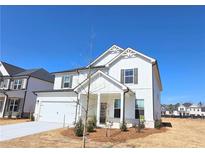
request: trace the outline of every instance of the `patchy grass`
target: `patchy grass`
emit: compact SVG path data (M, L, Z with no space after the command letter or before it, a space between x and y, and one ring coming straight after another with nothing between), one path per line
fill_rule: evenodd
M29 122L31 120L29 119L12 119L0 118L0 125L5 125L12 124L25 122Z
M170 147L184 147L188 148L193 147L198 147L205 148L205 120L195 119L184 119L164 118L162 122L170 122L172 125L172 127L167 127L166 131L160 130L150 129L153 131L146 129L139 135L137 132L136 135L132 128L131 131L125 132L121 132L118 130L112 130L109 138L105 137L105 129L97 129L97 132L91 133L88 136L86 143L86 147L165 147L163 148ZM82 147L82 139L74 136L73 132L68 129L59 129L55 130L19 138L7 141L0 142L0 147L59 147L69 147L78 148ZM154 132L158 130L160 132ZM127 132L129 134L123 134ZM118 141L120 138L120 142Z

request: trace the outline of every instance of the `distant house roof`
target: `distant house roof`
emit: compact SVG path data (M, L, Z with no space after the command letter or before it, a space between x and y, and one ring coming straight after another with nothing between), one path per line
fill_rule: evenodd
M185 107L189 107L193 104L188 102L181 105L184 105Z
M8 74L12 76L12 75L25 71L25 69L15 66L11 64L9 64L5 62L1 61L2 64L8 73Z
M34 77L45 81L52 82L53 84L54 80L54 76L52 75L48 72L42 68L32 69L28 69L28 70L15 66L11 64L6 63L1 61L2 64L6 70L9 74L10 77L16 77L25 76L29 76ZM2 76L2 73L0 73L0 76Z
M29 76L41 79L42 80L50 82L54 82L54 76L53 76L48 72L42 68L37 68L39 69L30 69L20 73L13 75L13 77L24 76Z
M189 107L200 107L198 105L194 104L193 104Z

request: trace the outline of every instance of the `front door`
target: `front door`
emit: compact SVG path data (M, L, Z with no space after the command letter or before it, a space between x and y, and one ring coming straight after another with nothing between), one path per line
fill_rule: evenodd
M106 120L106 115L107 103L101 103L100 108L100 122L101 124L105 124Z

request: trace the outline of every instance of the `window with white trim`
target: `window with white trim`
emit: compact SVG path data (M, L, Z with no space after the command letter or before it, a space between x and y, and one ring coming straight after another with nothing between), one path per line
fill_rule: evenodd
M114 118L120 118L120 114L121 110L120 111L121 105L121 100L119 99L115 99L114 104Z
M16 79L15 81L14 79L13 85L13 89L17 90L22 88L22 82L23 84L22 79Z
M136 99L135 102L135 119L139 119L144 120L144 99Z
M124 83L129 84L130 83L134 83L134 70L132 69L125 69L124 72Z
M63 76L62 88L71 88L71 76L70 75L67 75Z
M12 112L18 112L20 103L20 99L10 99L9 104L7 111Z

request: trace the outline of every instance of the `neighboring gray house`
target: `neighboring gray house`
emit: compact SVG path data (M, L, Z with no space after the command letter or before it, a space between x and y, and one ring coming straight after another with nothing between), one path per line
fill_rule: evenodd
M4 117L19 118L24 117L28 117L30 113L34 112L36 100L36 96L33 92L33 91L40 90L49 90L53 88L54 77L51 74L45 70L41 68L37 69L31 69L27 70L7 63L0 61L0 118Z

